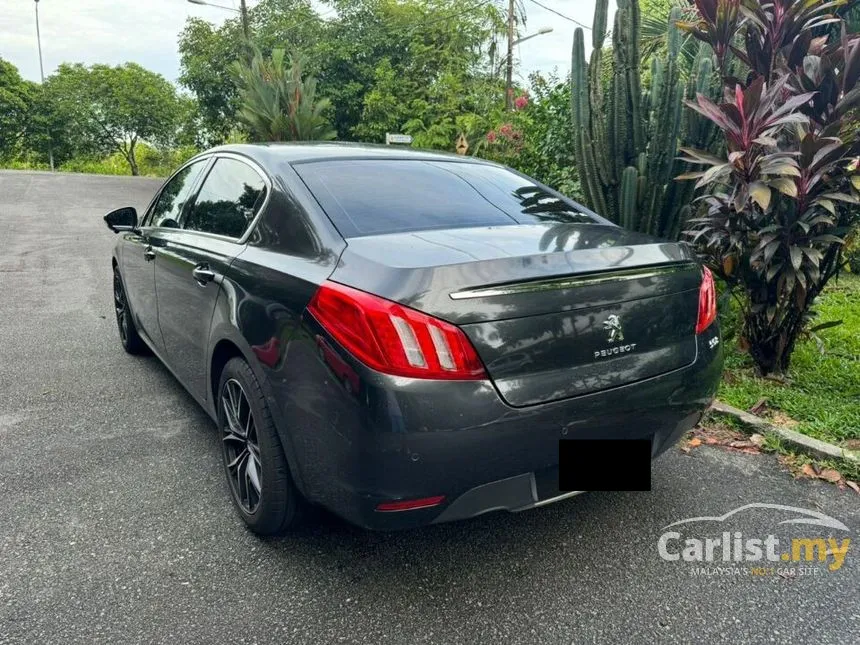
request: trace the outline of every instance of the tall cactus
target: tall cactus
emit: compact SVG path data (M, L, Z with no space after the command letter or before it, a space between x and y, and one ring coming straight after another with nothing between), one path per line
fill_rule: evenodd
M673 8L668 21L667 52L662 59L652 61L650 88L644 89L640 77L640 12L638 0L618 0L612 35L612 75L606 95L601 80L609 0L597 0L594 15L591 58L586 64L583 29L575 30L571 70L574 153L586 200L593 209L625 227L665 237L676 238L690 212L690 181L679 185L673 178L685 170L677 159L679 145L707 148L714 143L713 125L690 110L682 110L683 99L695 98L696 91L708 94L714 81L709 53L703 45L685 84L682 78L680 55L682 36L675 23L681 18L680 9Z

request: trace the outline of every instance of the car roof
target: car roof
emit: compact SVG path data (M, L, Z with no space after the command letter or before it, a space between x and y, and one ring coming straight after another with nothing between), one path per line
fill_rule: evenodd
M270 143L230 144L217 147L205 152L231 152L244 155L265 166L286 162L292 164L329 160L372 159L443 161L473 163L492 163L485 160L448 153L417 149L408 147L344 142L292 142L288 143Z

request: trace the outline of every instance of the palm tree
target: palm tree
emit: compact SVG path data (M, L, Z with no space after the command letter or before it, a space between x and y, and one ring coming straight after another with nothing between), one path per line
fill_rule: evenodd
M289 141L330 140L336 138L336 132L322 114L331 106L328 99L315 100L316 80L312 77L303 78L303 58L291 55L287 61L284 49L274 49L269 59L256 49L250 63L235 62L232 69L239 89L240 107L237 118L249 128L254 138L267 141Z

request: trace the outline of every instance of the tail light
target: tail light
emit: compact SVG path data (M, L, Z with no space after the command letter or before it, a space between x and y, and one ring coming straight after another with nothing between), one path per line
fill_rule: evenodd
M703 267L703 277L699 293L698 316L696 327L696 334L700 334L706 330L714 321L717 315L717 304L716 289L712 273L707 267Z
M416 378L458 380L479 380L487 378L483 365L465 334L453 325L396 303L328 280L317 290L307 309L316 319L341 345L358 359L375 370L389 374Z

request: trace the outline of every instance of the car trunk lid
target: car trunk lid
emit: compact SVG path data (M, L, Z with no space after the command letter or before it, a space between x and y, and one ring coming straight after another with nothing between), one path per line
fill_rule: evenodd
M473 343L499 393L508 404L519 407L579 396L645 379L690 365L696 358L695 328L701 271L687 245L660 241L612 226L583 224L544 224L450 230L351 238L332 279L401 303L460 326Z

